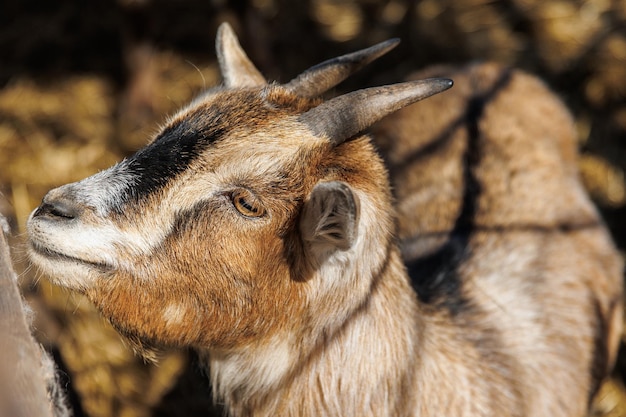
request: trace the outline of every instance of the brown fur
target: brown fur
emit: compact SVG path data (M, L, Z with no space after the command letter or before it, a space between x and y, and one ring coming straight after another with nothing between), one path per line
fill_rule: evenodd
M602 377L615 361L621 327L621 263L602 223L579 182L576 166L576 143L572 120L562 104L536 79L523 73L491 64L476 64L463 69L436 68L417 74L416 78L443 76L455 79L454 90L392 114L374 129L374 138L386 157L398 201L400 233L405 260L410 263L437 251L452 237L470 232L466 249L471 255L460 267L463 297L471 301L473 308L454 319L497 333L502 352L507 352L517 364L515 378L523 397L529 400L537 392L538 403L527 405L527 415L583 415ZM561 399L549 398L558 385Z
M233 416L584 416L592 393L615 359L621 311L621 264L603 226L576 177L574 136L570 117L561 104L538 80L488 64L460 70L442 70L456 79L456 89L399 112L379 125L373 134L388 163L397 200L393 205L387 170L367 136L359 136L334 147L298 121L297 115L319 104L275 85L215 90L174 116L162 132L183 124L200 136L220 132L183 171L146 195L141 195L107 219L89 215L90 226L116 229L126 239L113 247L114 263L82 263L77 256L52 245L56 255L49 256L41 247L55 241L50 228L80 217L80 213L59 215L62 199L85 205L81 182L55 190L29 221L34 260L63 284L86 293L108 319L142 351L165 346L196 348L210 368L215 394ZM318 183L337 181L348 186L358 204L358 238L349 250L317 252L299 236L305 206ZM255 195L267 215L251 219L239 214L230 199L241 188ZM90 272L70 280L59 276L57 266L74 262ZM412 291L404 261L416 281L417 295ZM396 206L400 247L395 235Z

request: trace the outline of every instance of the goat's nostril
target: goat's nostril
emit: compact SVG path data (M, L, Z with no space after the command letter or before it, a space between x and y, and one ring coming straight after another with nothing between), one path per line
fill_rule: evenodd
M38 207L32 217L41 217L43 216L58 219L64 219L69 220L78 217L78 211L75 206L69 203L62 201L56 201L50 202L44 202Z

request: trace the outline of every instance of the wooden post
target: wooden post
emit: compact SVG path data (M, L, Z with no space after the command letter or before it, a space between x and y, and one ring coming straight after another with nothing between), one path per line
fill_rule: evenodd
M0 416L23 417L53 417L53 407L48 398L43 366L45 358L40 346L32 337L24 311L23 301L18 288L16 275L12 267L8 244L3 231L4 227L0 227ZM7 225L6 220L0 214L0 226Z

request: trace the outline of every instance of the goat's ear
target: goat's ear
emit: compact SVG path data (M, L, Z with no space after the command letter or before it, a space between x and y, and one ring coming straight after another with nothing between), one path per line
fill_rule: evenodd
M216 52L224 84L227 88L248 87L261 86L267 83L265 79L244 52L231 26L227 23L222 23L218 29L216 39Z
M359 200L351 188L343 182L334 181L332 182L322 182L316 185L312 191L309 199L304 206L300 226L303 240L319 253L333 251L337 249L346 251L352 247L357 238L359 217Z

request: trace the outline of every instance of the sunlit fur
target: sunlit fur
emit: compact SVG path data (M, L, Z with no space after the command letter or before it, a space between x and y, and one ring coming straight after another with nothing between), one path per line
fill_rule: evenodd
M523 399L516 415L569 416L584 415L596 390L616 359L622 323L622 264L603 224L583 188L577 173L577 144L573 121L561 102L539 80L522 72L492 64L477 64L462 68L436 67L415 75L418 79L435 76L453 77L456 88L393 114L374 128L373 137L385 156L397 200L399 234L404 259L410 268L445 251L451 241L461 247L462 259L457 262L457 279L463 284L454 306L448 300L432 300L431 304L447 304L448 311L463 309L450 320L455 328L466 327L465 337L477 347L463 354L483 357L483 367L500 368L505 357L512 359L508 377ZM457 354L442 338L437 363L454 362ZM439 395L439 387L426 381L420 386L432 388L431 404L450 401Z
M82 208L75 217L35 211L28 223L33 260L59 284L85 293L118 330L146 355L161 347L192 347L209 369L215 395L231 416L585 416L591 396L614 362L621 324L621 263L593 207L581 188L575 169L575 138L570 117L558 100L537 80L521 73L485 65L457 71L445 70L456 78L456 88L404 110L379 125L374 136L388 163L397 203L393 204L388 170L368 136L356 136L335 147L298 121L298 115L320 104L273 84L212 90L172 117L150 148L171 146L168 133L183 125L182 134L207 135L197 155L161 172L165 180L157 184L134 167L134 157L91 179L54 190L44 201L51 205L63 198ZM334 213L354 220L354 240L317 244L315 209L306 210L319 183L344 183L358 208L348 216L341 208ZM232 193L243 188L254 194L266 211L263 217L245 217L231 201ZM147 168L155 176L160 159Z

